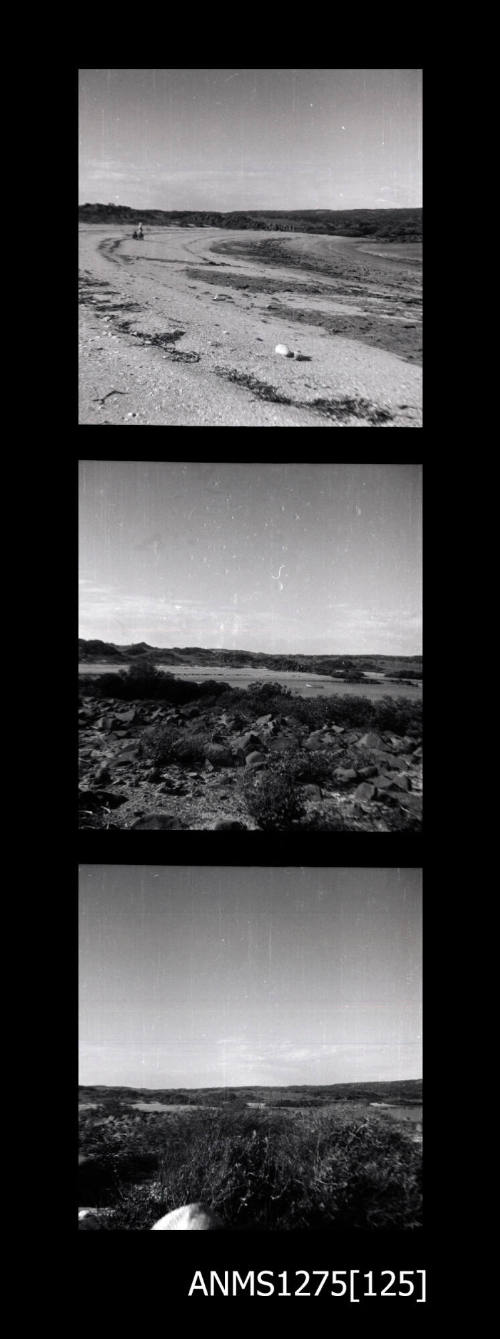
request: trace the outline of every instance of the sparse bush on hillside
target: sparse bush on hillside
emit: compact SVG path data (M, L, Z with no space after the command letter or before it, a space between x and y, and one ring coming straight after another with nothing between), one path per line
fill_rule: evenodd
M176 746L180 738L180 731L170 724L157 727L153 734L149 730L142 735L140 743L140 755L150 764L156 766L167 765L174 761Z
M248 810L251 815L263 830L283 830L288 828L292 821L300 818L303 810L297 785L287 768L287 764L280 761L259 774L245 777L243 783L243 791Z
M210 736L207 731L185 737L184 733L171 726L159 726L154 735L146 734L141 741L141 752L152 765L159 767L164 765L175 764L186 767L198 767L204 764L207 754L207 749L210 745Z
M291 751L281 756L270 772L259 774L254 783L246 776L244 782L244 793L249 811L263 828L288 827L293 819L300 821L300 829L306 831L344 831L348 826L340 812L334 812L329 808L328 814L305 810L300 793L300 786L309 783L321 785L332 783L334 769L338 762L327 753L302 751L298 753Z
M325 750L302 750L296 753L285 754L287 770L291 780L296 784L314 783L318 784L331 782L333 778L333 771L338 765L338 758L331 753L325 746Z

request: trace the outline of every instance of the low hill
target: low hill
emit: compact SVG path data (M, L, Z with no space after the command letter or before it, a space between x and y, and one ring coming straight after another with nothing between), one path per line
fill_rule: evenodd
M140 222L149 227L167 226L196 227L206 226L240 230L291 231L358 237L369 237L389 241L419 242L422 237L422 208L397 209L311 210L261 210L224 212L214 211L187 211L141 210L115 204L87 203L78 207L80 223L125 224L132 226Z
M102 641L98 639L90 640L79 639L78 643L79 659L91 661L98 660L120 660L125 661L126 657L123 653L123 649L111 644Z
M160 648L151 646L144 642L128 645L118 645L94 640L79 639L78 645L80 662L107 661L121 661L125 664L133 657L147 656L157 663L176 665L190 665L262 668L285 672L301 672L324 674L343 674L371 672L384 672L390 675L401 676L422 677L422 656L354 655L329 655L279 654L222 648L184 647Z
M166 1105L187 1104L217 1105L238 1100L249 1101L254 1100L273 1105L283 1102L306 1105L310 1102L317 1104L339 1101L384 1102L405 1104L422 1102L422 1080L412 1080L350 1083L323 1085L254 1086L219 1088L137 1088L121 1086L89 1085L79 1087L79 1102L103 1104L112 1101L127 1104L137 1102L160 1102Z

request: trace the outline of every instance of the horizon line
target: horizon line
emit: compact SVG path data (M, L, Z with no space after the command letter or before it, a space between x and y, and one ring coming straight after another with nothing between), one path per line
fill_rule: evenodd
M269 651L261 650L257 651L242 647L235 648L218 646L214 647L193 644L182 646L178 645L172 646L150 644L144 641L125 643L110 642L100 637L85 637L78 635L78 641L87 642L99 642L104 646L112 646L118 649L126 650L133 646L144 646L151 650L185 651L196 650L220 653L277 656L296 656L297 658L307 656L321 656L342 657L347 656L368 658L372 657L397 658L404 659L423 658L423 651L419 652L406 653L377 651L349 652L314 651L310 652L298 651Z
M278 1083L260 1084L259 1083L210 1085L206 1086L181 1084L137 1085L126 1083L122 1084L90 1083L78 1083L78 1087L84 1087L117 1088L135 1090L139 1087L141 1091L188 1091L199 1092L226 1091L234 1089L259 1089L263 1090L280 1088L284 1090L303 1088L330 1088L348 1085L353 1086L365 1084L423 1083L423 1077L418 1078L361 1080L342 1080L330 1084L322 1083L282 1084Z
M79 208L100 206L104 208L140 210L145 213L149 212L180 213L207 213L225 215L237 212L246 213L267 213L278 214L284 212L291 214L310 213L340 213L367 212L378 213L390 210L394 212L401 210L423 210L423 205L382 205L378 206L366 205L360 205L344 208L334 208L327 206L310 208L306 205L290 207L285 205L278 208L273 208L265 206L237 206L224 210L218 210L211 207L204 208L200 206L194 208L189 206L172 209L168 209L161 206L150 206L129 205L124 203L93 201L79 202Z

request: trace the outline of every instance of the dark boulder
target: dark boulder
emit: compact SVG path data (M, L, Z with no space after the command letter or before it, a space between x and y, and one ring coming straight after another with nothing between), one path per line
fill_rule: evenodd
M120 726L131 724L135 722L137 713L135 709L133 708L126 711L115 713L115 720L120 723Z
M393 777L383 774L376 777L376 783L377 791L391 791L393 788Z
M391 775L382 774L376 778L376 786L378 791L383 792L388 792L392 793L400 791L407 791L411 789L411 782L405 773L397 773L391 772Z
M328 741L325 732L321 730L316 730L310 734L308 738L305 741L303 746L305 749L313 751L324 748L327 742L333 742L332 740Z
M376 794L376 791L374 786L365 781L360 784L354 793L354 799L362 803L372 801Z
M383 748L383 742L380 735L370 732L368 732L361 737L357 742L357 747L369 749L379 749Z
M334 774L334 778L342 784L348 785L356 781L358 775L356 770L352 768L336 767Z
M384 750L373 750L373 756L374 760L378 765L379 769L385 769L389 770L393 769L398 770L400 766L399 758L394 757L393 755Z
M401 808L405 811L416 817L421 817L423 805L422 802L422 797L420 794L412 793L401 793L399 797L399 803Z
M211 743L206 746L205 752L206 760L210 762L213 767L229 767L234 766L235 760L233 754L229 748L221 744L215 743Z
M251 731L240 736L237 740L233 741L233 749L243 753L246 755L258 750L263 750L264 746L261 738L255 732Z
M392 773L391 777L393 785L398 789L406 791L411 790L411 782L406 773Z

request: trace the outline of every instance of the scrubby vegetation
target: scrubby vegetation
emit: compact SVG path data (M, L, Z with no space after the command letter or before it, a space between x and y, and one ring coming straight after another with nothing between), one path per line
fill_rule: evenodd
M384 697L375 701L363 696L334 695L325 698L300 696L281 684L270 681L241 688L210 679L199 682L188 681L157 668L147 658L118 673L80 676L81 690L103 698L110 697L132 701L143 699L160 701L175 705L198 704L204 712L216 706L218 711L226 709L239 714L244 721L249 723L258 715L264 713L285 714L314 730L332 723L349 728L363 727L403 734L421 733L422 703L411 699Z
M263 830L286 830L293 821L302 817L303 811L292 770L280 759L275 765L267 769L265 773L253 777L249 775L244 778L244 792L248 810Z
M110 697L131 701L140 699L157 700L175 705L183 705L196 700L218 699L228 686L209 679L199 682L192 682L176 677L168 671L161 670L147 658L132 662L131 666L116 673L80 675L80 686L83 691L91 690L94 695L105 698Z
M113 1212L106 1221L109 1229L148 1230L158 1217L182 1204L200 1200L215 1210L228 1228L261 1230L417 1228L421 1220L421 1154L408 1132L382 1116L367 1114L367 1109L343 1103L337 1108L251 1111L236 1103L232 1107L152 1116L136 1113L128 1125L100 1125L100 1151L92 1157L93 1181L87 1162L81 1168L83 1202L110 1206ZM100 1170L100 1191L95 1188Z
M335 692L330 696L303 696L268 678L242 687L209 679L198 682L162 670L142 652L118 672L82 676L79 718L82 734L79 804L81 826L129 826L148 811L167 813L174 827L214 827L219 820L266 830L283 830L300 827L315 831L337 831L345 829L418 830L422 817L422 701L412 696L370 696Z
M233 767L237 765L237 760L229 748L213 742L211 735L201 723L195 734L185 737L185 732L170 726L160 726L152 733L146 732L141 742L141 752L143 757L157 769L173 764L182 768L198 768L209 762L215 767Z
M395 241L419 241L422 235L422 208L331 210L327 209L305 210L261 210L224 212L216 211L190 211L138 210L124 205L93 203L79 205L79 219L80 223L133 224L140 222L150 227L167 226L205 226L244 230L290 230L326 234L338 233L344 236L367 236Z

